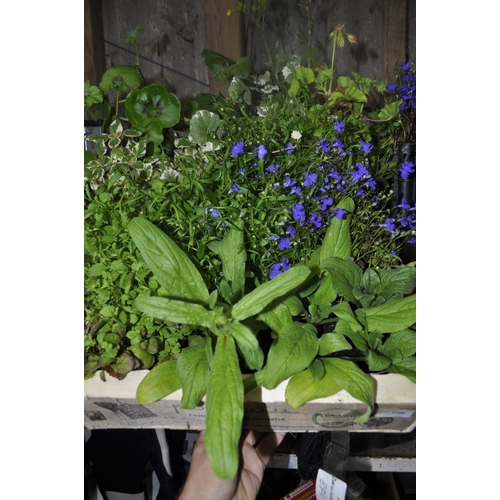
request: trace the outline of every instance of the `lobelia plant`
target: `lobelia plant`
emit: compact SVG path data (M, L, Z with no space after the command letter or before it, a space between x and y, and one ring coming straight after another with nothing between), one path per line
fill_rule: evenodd
M357 417L356 422L365 422L373 410L374 382L360 367L359 362L367 363L371 371L385 370L403 374L415 379L415 294L415 268L406 267L380 274L374 271L362 272L361 268L349 259L350 249L349 218L332 223L320 247L307 264L294 266L267 282L255 284L245 278L246 255L242 226L229 229L219 247L224 278L209 292L202 275L185 253L163 232L144 218L134 218L127 229L162 288L169 291L168 296L140 295L133 303L137 309L153 318L196 327L198 333L177 357L156 365L146 376L137 389L137 401L142 404L151 403L180 388L184 391L181 403L184 408L194 408L206 394L206 438L207 452L214 471L222 478L231 479L237 471L239 439L243 414L243 393L261 385L269 390L290 378L286 391L287 402L296 407L316 398L328 396L344 389L368 406L366 412ZM268 327L274 340L266 352L259 343L259 334ZM241 355L251 375L243 381L238 359ZM336 326L331 332L321 334L319 329L325 320ZM346 197L342 204L347 211L353 208L353 201ZM354 358L349 355L353 345L357 347Z

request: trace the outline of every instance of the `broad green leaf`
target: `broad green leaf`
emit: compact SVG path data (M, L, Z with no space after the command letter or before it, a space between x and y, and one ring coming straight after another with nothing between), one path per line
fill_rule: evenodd
M364 272L362 282L362 286L364 290L367 294L373 294L379 291L379 287L381 282L380 277L375 270L370 268Z
M258 371L254 373L247 376L243 379L244 391L245 395L249 393L262 385L263 371Z
M367 404L368 408L364 414L356 419L356 423L363 423L368 419L374 407L375 387L374 380L362 371L354 362L338 358L322 358L328 376L332 378L341 388L345 390L355 398Z
M179 389L181 385L177 377L176 370L177 360L172 359L155 366L143 379L137 387L136 395L136 399L139 404L145 405L161 399Z
M369 350L369 346L366 338L362 330L353 331L352 325L348 322L343 320L339 320L335 327L335 333L339 333L344 335L348 337L353 343L355 347L363 352L367 352Z
M193 115L190 123L189 136L192 141L201 145L214 140L217 131L220 125L220 117L216 114L207 110L200 110Z
M244 411L243 403L244 395L243 383L234 340L231 336L221 335L218 338L207 386L206 407L206 427L205 444L209 460L213 470L220 479L232 479L238 471L239 459L239 443L241 432L241 428Z
M341 220L335 217L331 219L330 225L327 230L320 248L319 262L320 263L329 257L337 257L347 259L351 256L351 238L349 228L351 217L351 215L355 208L354 202L351 198L347 197L342 199L336 208L346 209L348 213L345 219Z
M362 270L358 265L351 261L335 257L330 257L323 260L319 268L328 272L331 278L332 287L338 294L343 296L350 301L359 305L353 293L353 288L361 285L363 274Z
M222 326L223 331L233 336L237 342L239 346L251 351L258 349L259 345L257 338L253 331L249 328L243 324L238 321L230 321Z
M416 294L401 299L388 302L375 307L358 309L354 312L357 317L363 316L366 320L369 331L377 331L383 333L390 333L405 329L415 324L416 320Z
M348 323L352 331L358 332L362 332L362 326L355 316L348 302L341 302L332 307L332 312L339 318L343 320Z
M414 355L416 351L416 331L409 329L405 329L391 334L382 347L381 352L395 361L395 360L405 358Z
M243 222L239 222L240 229L231 228L223 239L218 248L218 252L221 259L224 276L229 283L231 287L230 303L239 300L243 295L245 280L245 273L246 253L244 243Z
M127 117L134 127L145 129L153 124L165 129L173 126L179 122L181 105L179 99L173 94L169 92L162 86L155 84L151 84L144 88L132 91L127 97L125 104Z
M325 368L325 374L323 378L316 382L308 368L292 377L289 381L285 390L285 396L286 402L294 408L299 407L308 402L316 399L331 396L342 390L342 387L335 382L328 374Z
M326 372L325 368L321 360L319 359L314 359L308 368L313 378L316 382L320 381L324 376Z
M380 120L386 120L388 121L396 117L399 113L399 103L397 102L393 102L384 106L378 113L377 119Z
M367 97L362 91L355 87L349 87L345 92L345 97L348 98L353 101L360 102L367 102Z
M242 320L258 313L274 300L284 295L293 290L305 281L311 273L310 269L303 265L299 265L293 267L269 281L260 285L254 290L245 296L233 306L231 313L233 319Z
M176 323L208 327L210 328L219 318L217 311L207 309L202 305L179 300L170 299L162 297L149 296L141 295L136 298L133 305L140 311L151 317Z
M320 286L312 296L310 300L312 304L320 305L326 302L332 303L337 299L337 294L333 287L331 275L327 272L323 276Z
M245 346L238 344L238 347L244 360L247 367L251 370L261 370L264 364L264 354L262 349L260 346L255 349L249 349Z
M208 290L201 275L189 258L167 235L153 224L145 219L136 216L128 225L129 232L134 242L139 249L147 265L163 288L170 291L172 298L186 299L207 304L209 296Z
M416 356L412 356L393 363L388 367L387 371L390 373L398 373L402 375L407 377L412 382L416 383Z
M253 63L252 59L248 56L243 56L238 59L235 64L230 66L228 70L229 75L237 77L243 79L247 78L251 73L253 69Z
M373 372L382 371L386 369L391 363L391 359L377 351L371 349L368 354L368 366L370 371Z
M206 351L205 340L203 342L194 346L183 348L181 351L177 361L177 375L182 387L182 397L181 404L184 409L192 409L196 407L206 392L206 384L209 371L209 366Z
M266 365L264 369L264 376L262 384L266 389L273 389L281 382L303 370L308 367L317 354L319 345L317 336L305 325L295 322L283 326L282 330L278 333L278 338L274 340L269 351Z
M352 349L351 345L345 338L343 334L333 332L335 333L327 333L322 335L319 341L319 355L324 356L335 352Z
M407 295L411 294L415 290L416 284L416 268L408 266L401 266L397 268L381 270L379 272L381 284L378 292L386 298L396 294Z

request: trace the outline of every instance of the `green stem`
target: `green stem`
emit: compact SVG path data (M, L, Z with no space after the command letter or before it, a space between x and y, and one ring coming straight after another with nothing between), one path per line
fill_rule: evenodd
M327 93L331 94L333 80L334 72L334 61L336 48L337 42L336 37L335 35L332 39L332 52L331 67L332 73L330 81L329 90L329 92Z

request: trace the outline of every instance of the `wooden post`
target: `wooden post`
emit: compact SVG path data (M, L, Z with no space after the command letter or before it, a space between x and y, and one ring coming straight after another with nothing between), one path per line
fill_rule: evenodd
M219 53L230 59L235 61L242 56L242 41L240 17L240 12L234 12L229 16L227 16L227 10L235 8L237 0L205 0L206 49ZM218 81L214 80L212 72L209 69L209 78L210 92L215 95L221 94L228 97L228 82L220 80Z
M101 0L85 0L84 7L84 81L89 80L92 85L98 85L106 68L103 35L103 26L101 4Z
M405 63L407 42L406 29L407 1L411 2L416 0L384 0L384 20L383 37L384 47L383 76L384 80L388 82L392 81L396 73L396 61L400 64Z

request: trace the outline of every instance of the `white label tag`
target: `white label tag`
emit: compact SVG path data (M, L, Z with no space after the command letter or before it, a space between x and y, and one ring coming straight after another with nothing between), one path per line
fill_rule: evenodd
M347 484L341 480L335 477L323 470L319 468L316 481L316 500L345 500L347 493Z
M374 416L375 418L392 417L406 418L410 418L414 415L414 410L394 410L390 411L382 412L377 412Z

